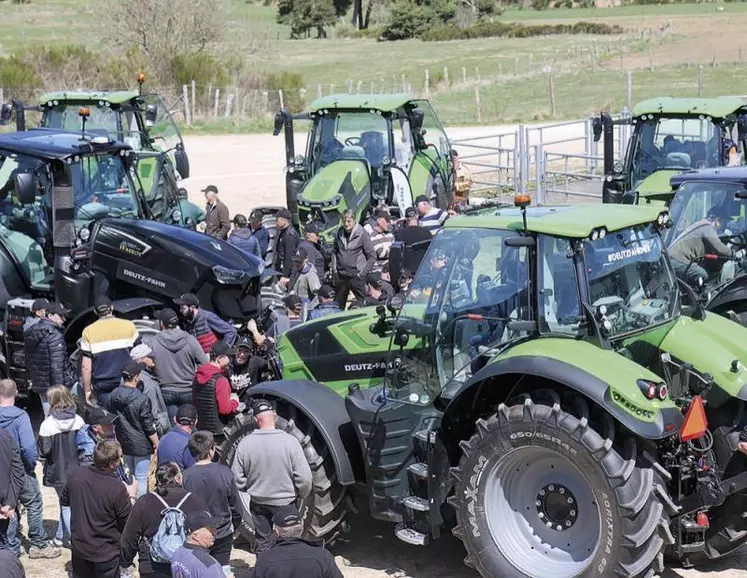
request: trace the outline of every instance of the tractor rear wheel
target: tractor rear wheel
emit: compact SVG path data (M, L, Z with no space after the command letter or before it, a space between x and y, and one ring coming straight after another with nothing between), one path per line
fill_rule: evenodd
M347 527L344 520L347 511L345 490L336 480L336 475L331 458L313 427L299 417L300 426L292 419L287 419L278 415L276 428L284 430L299 441L312 472L312 491L299 508L307 533L315 539L325 539L328 543ZM254 421L249 413L238 416L224 431L225 440L218 449L220 463L231 467L235 459L236 451L241 441L255 429ZM243 522L240 531L243 537L251 542L254 535L253 528ZM251 519L249 512L243 512L242 519ZM279 406L278 411L283 411Z
M609 440L592 428L586 419L578 419L555 404L551 407L526 399L523 405L508 406L502 404L488 420L478 419L476 434L461 443L463 456L458 466L452 470L456 480L454 496L448 501L456 510L458 524L453 531L464 543L468 553L465 563L479 571L483 576L562 578L607 576L648 577L663 569L663 548L668 530L668 518L656 493L656 477L653 469L637 466L635 458L624 459Z

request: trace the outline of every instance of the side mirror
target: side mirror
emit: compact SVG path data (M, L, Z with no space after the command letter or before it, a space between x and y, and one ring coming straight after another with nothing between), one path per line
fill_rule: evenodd
M534 237L526 236L516 236L514 237L509 237L505 239L504 243L506 247L534 247L536 243Z
M176 169L181 179L185 179L189 178L190 174L190 165L188 156L186 152L183 148L180 147L175 150L175 159Z
M0 126L8 126L10 122L12 115L12 104L2 104L0 107Z
M593 138L594 142L599 142L601 138L603 130L603 126L601 117L594 117L592 120L592 124Z
M285 121L285 115L283 110L282 110L275 115L274 121L273 136L278 136L283 129Z
M423 111L417 110L413 110L411 114L411 121L410 121L413 132L418 133L422 131L424 120L424 115Z
M171 218L174 223L181 223L182 219L182 213L180 209L177 208L173 210L171 214Z
M36 197L36 185L33 173L19 172L14 177L14 187L15 195L21 205L34 204Z
M389 262L390 278L393 280L397 280L401 278L404 267L404 242L400 241L394 241L390 247L389 256Z
M150 129L155 125L157 118L158 113L156 104L151 104L146 107L145 119L145 123L146 129Z

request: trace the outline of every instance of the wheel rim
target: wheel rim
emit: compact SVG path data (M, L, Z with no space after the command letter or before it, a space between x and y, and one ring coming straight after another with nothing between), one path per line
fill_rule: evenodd
M513 450L501 458L489 473L485 488L485 512L492 538L503 555L517 570L526 575L547 578L571 578L579 575L589 566L597 551L601 535L601 512L590 484L580 469L564 456L549 448L530 446Z

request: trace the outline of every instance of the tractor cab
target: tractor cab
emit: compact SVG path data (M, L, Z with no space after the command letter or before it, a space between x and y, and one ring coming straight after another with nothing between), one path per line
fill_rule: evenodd
M665 206L671 199L672 193L668 185L671 176L684 171L745 164L745 124L747 120L747 100L734 96L708 99L672 98L660 98L644 101L634 108L631 116L615 120L603 112L595 121L595 139L604 138L604 169L603 202L635 204L639 203ZM633 130L624 157L618 164L615 159L613 126L631 123Z
M274 135L285 130L287 170L287 204L297 225L302 229L305 223L313 221L319 225L324 239L331 242L340 225L342 212L352 210L359 222L363 222L376 207L385 206L396 216L400 216L419 194L426 194L437 206L446 208L451 201L453 174L449 141L431 105L426 100L416 100L404 95L332 95L316 100L308 113L293 115L283 109L276 117ZM293 120L312 120L312 127L308 136L305 155L295 155Z
M690 246L704 241L708 250L706 254L677 264L679 268L678 273L704 301L706 308L730 317L743 324L747 324L747 262L744 257L747 246L747 169L742 166L686 172L673 176L671 182L673 198L670 205L670 211L673 227L667 231L664 239L673 259L686 255Z

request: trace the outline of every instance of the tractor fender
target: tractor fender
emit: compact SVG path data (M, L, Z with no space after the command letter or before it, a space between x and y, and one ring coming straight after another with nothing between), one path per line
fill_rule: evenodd
M707 305L708 311L725 311L732 310L738 313L742 312L747 309L747 277L743 276L734 280L715 295Z
M335 468L338 482L343 486L355 484L356 480L349 452L360 452L353 428L342 397L323 385L312 381L302 381L281 380L260 383L251 387L248 393L250 397L259 397L268 396L280 399L302 412L320 433L331 455Z
M134 312L142 311L151 313L169 305L155 299L138 297L118 300L112 302L114 307L115 315L130 318ZM93 322L97 317L92 306L77 314L65 328L65 339L69 346L77 342L86 326Z
M663 407L658 410L653 420L645 421L637 419L614 402L611 398L609 384L591 373L558 359L533 355L511 357L494 362L481 369L458 390L446 408L442 422L442 429L446 431L463 411L472 411L473 399L480 394L482 388L488 386L489 382L504 375L522 375L524 380L536 377L556 382L577 391L603 408L617 421L638 436L653 440L669 437L673 432L678 431L683 420L682 413L675 407ZM514 395L513 388L506 386L499 396L498 403L503 403Z

